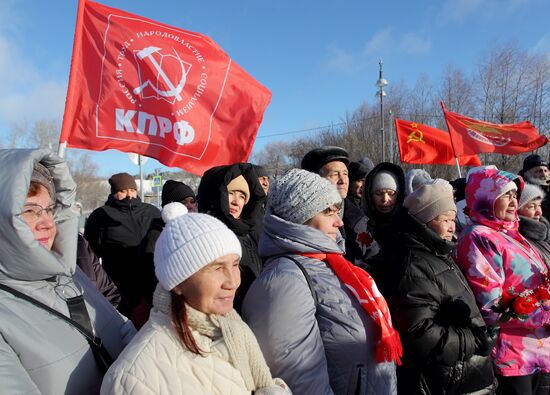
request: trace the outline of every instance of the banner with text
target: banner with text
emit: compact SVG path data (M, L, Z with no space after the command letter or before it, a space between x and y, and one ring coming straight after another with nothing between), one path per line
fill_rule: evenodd
M126 152L131 152L155 158L167 166L178 167L199 175L212 166L247 161L265 110L271 98L271 92L255 80L239 66L214 42L206 36L176 28L90 1L80 0L76 26L70 77L60 142L70 147L98 150L115 149Z

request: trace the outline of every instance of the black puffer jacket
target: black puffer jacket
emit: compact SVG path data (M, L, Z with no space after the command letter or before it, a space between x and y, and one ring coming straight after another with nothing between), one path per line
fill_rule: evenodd
M541 217L540 222L520 215L519 230L520 234L526 238L538 251L550 270L550 224L545 217Z
M133 310L150 294L151 273L154 273L153 263L146 253L146 236L154 219L160 218L160 211L155 207L149 204L141 202L140 198L117 200L110 195L105 205L93 211L86 223L84 236L97 256L101 258L103 267L116 285L121 295L121 303L118 310L128 317L131 317Z
M389 303L394 323L401 336L404 349L403 365L398 369L398 386L403 394L463 394L478 391L489 394L494 392L494 375L490 357L476 354L488 355L496 336L487 338L482 317L473 294L464 277L451 258L451 254L454 244L444 240L401 208L394 218L395 242L390 257L392 270L388 274L384 294ZM486 347L483 352L478 345L483 338Z
M245 295L252 283L259 274L262 267L262 262L258 252L258 242L259 238L258 227L262 220L263 206L266 196L258 180L257 172L252 164L246 163L237 164L215 167L204 173L199 186L197 195L199 212L207 213L217 218L227 225L237 236L241 244L242 249L241 268L241 285L238 290L235 298L234 307L239 312ZM229 211L229 202L227 186L231 181L241 174L248 183L251 195L243 210L240 219L233 218Z

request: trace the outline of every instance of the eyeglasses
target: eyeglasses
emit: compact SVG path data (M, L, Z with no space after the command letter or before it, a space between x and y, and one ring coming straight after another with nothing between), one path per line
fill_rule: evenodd
M27 222L36 222L41 216L44 211L48 217L55 218L55 217L61 208L60 204L55 203L45 208L38 205L30 205L25 208L24 211L18 214L17 215L23 218Z

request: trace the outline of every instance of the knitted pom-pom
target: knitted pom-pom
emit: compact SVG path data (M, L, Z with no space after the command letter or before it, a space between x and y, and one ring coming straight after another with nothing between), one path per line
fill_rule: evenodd
M165 223L167 223L172 220L183 215L187 214L188 212L187 208L182 203L176 202L166 204L162 210L162 218Z

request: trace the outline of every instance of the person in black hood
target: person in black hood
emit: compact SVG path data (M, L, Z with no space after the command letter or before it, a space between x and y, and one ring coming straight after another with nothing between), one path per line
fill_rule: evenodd
M490 353L497 337L496 330L486 328L472 291L463 275L452 259L451 253L455 245L452 241L454 236L456 211L451 184L444 180L438 179L428 182L407 196L402 207L398 208L393 220L394 246L386 255L390 260L383 283L378 283L380 290L388 300L392 317L403 343L403 365L397 368L398 394L493 394L496 386Z
M266 196L258 180L257 172L252 164L246 163L237 163L237 164L214 167L205 172L199 185L197 195L199 212L209 214L217 218L227 225L237 236L242 246L241 271L241 284L236 294L234 307L240 313L241 304L248 289L261 270L262 264L258 251L258 242L259 236L258 229L262 219L263 206Z
M391 242L391 234L388 234L388 227L395 212L402 205L405 194L405 178L403 170L400 166L387 162L382 162L373 168L373 170L366 175L364 186L364 190L362 198L362 207L365 214L369 219L369 225L374 233L374 237L383 250L387 242Z
M137 195L137 186L133 177L126 173L117 173L110 178L111 192L105 205L93 211L86 223L84 237L89 243L96 255L101 258L103 267L115 284L120 292L121 300L118 310L127 317L132 318L133 311L144 302L148 294L152 261L147 259L146 248L146 236L154 220L160 217L160 211L152 205L142 202Z

